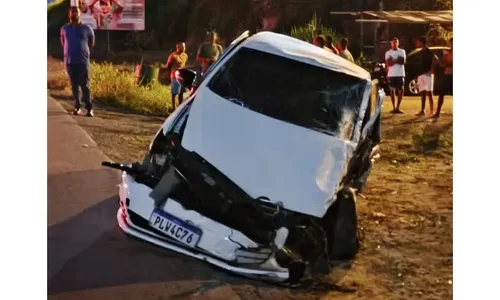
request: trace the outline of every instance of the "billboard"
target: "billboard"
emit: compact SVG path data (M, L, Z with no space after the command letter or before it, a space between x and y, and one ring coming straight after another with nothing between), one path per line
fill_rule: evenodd
M89 25L95 30L116 30L139 31L145 30L145 0L71 0L71 6L78 6L81 11L81 19L82 23Z

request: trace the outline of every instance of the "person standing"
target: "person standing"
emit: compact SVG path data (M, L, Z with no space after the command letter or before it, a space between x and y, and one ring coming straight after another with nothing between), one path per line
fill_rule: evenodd
M433 115L434 102L433 101L434 70L438 60L435 54L429 49L427 45L427 41L425 37L419 37L416 42L416 47L422 49L419 53L421 63L420 67L420 71L417 80L417 86L419 91L421 95L421 108L420 112L415 115L418 116L425 116L425 106L426 98L429 98L430 111L430 115Z
M185 50L185 42L180 42L176 44L176 51L170 54L166 64L161 66L168 69L170 74L171 84L171 95L172 107L174 111L176 108L176 97L178 94L179 106L183 101L183 94L185 91L184 87L177 79L175 75L176 71L181 68L185 66L188 60L188 56Z
M436 113L431 117L435 119L439 118L445 95L453 95L453 39L451 38L448 42L450 50L445 53L440 64L440 66L444 69L440 77L438 84L437 83L438 89L437 93L438 95L438 104Z
M392 113L404 113L400 110L400 106L403 98L403 94L405 82L405 73L406 53L404 49L399 48L399 39L395 36L391 41L391 49L385 53L385 60L388 67L387 77L390 90L390 95L393 107ZM396 92L398 100L396 104L395 100L395 96Z
M222 54L223 50L222 46L217 43L218 36L216 32L213 31L208 34L208 42L202 44L199 48L197 54L197 61L201 63L201 76L203 76L206 71L219 57Z
M69 22L63 26L60 31L60 38L61 44L64 50L64 63L70 80L74 102L74 115L79 115L81 112L80 108L79 87L82 91L82 97L87 110L87 116L92 117L94 116L89 86L90 49L95 46L95 38L94 33L91 27L81 23L80 16L80 10L76 7L71 7L69 11Z
M257 31L274 31L277 27L279 23L280 19L280 15L276 10L272 9L269 9L262 15L261 20L261 26L259 30Z
M325 39L321 36L319 35L314 38L313 43L314 45L323 49L329 52L332 52L332 50L328 48L325 44Z
M340 56L349 61L353 63L354 63L354 59L351 53L348 49L348 39L346 38L341 38L338 44L339 56Z
M325 46L330 49L333 53L338 55L339 54L339 50L335 47L333 41L333 37L329 35L327 35L325 39Z

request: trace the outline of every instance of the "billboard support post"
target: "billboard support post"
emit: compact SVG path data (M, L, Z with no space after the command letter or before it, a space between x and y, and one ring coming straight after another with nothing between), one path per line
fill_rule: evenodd
M110 32L109 34L110 30L108 29L106 30L107 34L107 50L108 54L111 53L110 40Z

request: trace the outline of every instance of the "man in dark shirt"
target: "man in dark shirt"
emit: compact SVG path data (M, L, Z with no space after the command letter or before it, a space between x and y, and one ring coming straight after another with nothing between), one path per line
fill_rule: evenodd
M451 38L448 42L450 49L444 53L443 57L440 62L440 71L436 79L437 92L435 91L438 96L438 102L437 109L436 113L431 117L435 119L439 118L445 95L453 95L453 39Z
M90 96L89 81L90 48L95 45L95 39L93 30L87 25L81 23L80 16L80 10L76 7L71 7L69 11L69 22L62 27L60 31L60 37L62 46L64 50L64 62L71 84L74 101L74 115L80 115L80 109L79 88L82 88L82 97L87 110L87 116L93 117L93 109Z
M438 60L435 54L428 48L426 38L424 37L419 37L416 42L416 47L421 49L419 54L421 59L420 71L417 79L417 83L418 89L421 94L421 109L417 116L425 116L425 106L426 98L428 95L430 106L430 115L433 116L433 94L434 76L434 72L435 66Z

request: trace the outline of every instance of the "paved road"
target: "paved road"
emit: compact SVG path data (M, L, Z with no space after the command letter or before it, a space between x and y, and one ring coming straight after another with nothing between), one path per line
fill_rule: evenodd
M285 299L291 297L295 291L283 289L236 277L220 271L204 263L169 252L127 237L118 229L115 219L118 205L117 188L119 174L113 170L104 169L99 165L106 157L95 143L55 101L49 98L48 103L48 285L49 299L64 299L73 300L86 299L120 300L175 299Z

